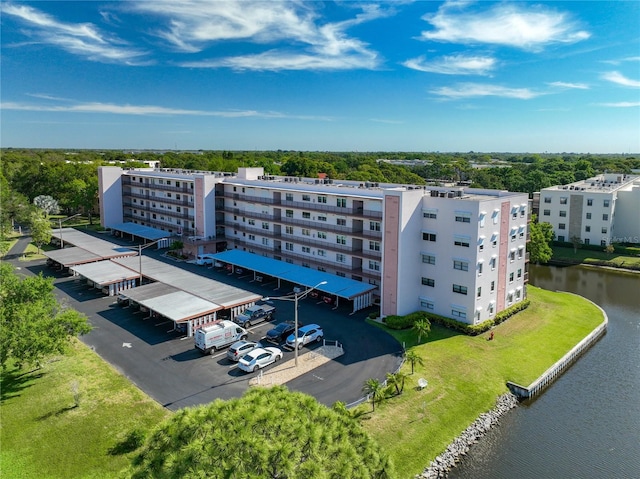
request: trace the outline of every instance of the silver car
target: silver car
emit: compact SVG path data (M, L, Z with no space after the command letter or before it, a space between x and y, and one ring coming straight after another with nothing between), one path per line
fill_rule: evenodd
M244 355L252 351L257 348L262 347L262 343L258 342L243 340L241 340L236 342L231 345L227 352L227 358L235 362L239 361Z
M238 363L238 368L246 372L254 372L261 368L265 367L279 360L283 357L283 353L279 348L273 347L267 347L263 348L257 348L243 356Z

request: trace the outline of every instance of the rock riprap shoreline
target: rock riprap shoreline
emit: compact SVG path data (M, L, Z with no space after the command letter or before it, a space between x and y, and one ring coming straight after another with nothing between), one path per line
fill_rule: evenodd
M416 476L417 479L441 479L446 478L449 472L464 455L468 452L470 447L474 444L492 428L499 424L500 417L513 408L517 406L518 402L517 397L509 392L499 397L494 408L487 412L482 414L449 445L445 451L434 459L424 471Z

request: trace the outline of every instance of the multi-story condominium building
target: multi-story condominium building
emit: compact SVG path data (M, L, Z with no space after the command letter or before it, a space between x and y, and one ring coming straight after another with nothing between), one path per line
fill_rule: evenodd
M574 238L579 239L585 244L606 246L613 242L640 243L640 177L622 174L603 174L592 178L567 185L561 185L543 189L540 193L538 221L552 224L556 240L562 242L572 242Z
M184 238L187 243L195 237L198 245L209 240L216 249L235 249L268 257L374 285L383 315L406 314L420 309L473 324L484 321L526 297L528 198L526 194L458 187L439 187L374 183L316 178L265 176L262 168L240 168L237 174L153 169L122 170L116 167L101 167L99 173L102 226L116 228L124 222L132 222L161 229Z

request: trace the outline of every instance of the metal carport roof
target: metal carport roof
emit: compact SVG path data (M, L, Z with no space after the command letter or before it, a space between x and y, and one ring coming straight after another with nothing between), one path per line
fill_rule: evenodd
M125 222L111 226L111 229L134 235L143 238L150 240L156 240L169 237L173 234L151 227L129 222Z
M66 267L87 263L96 262L102 260L103 258L81 248L75 247L61 249L48 251L44 251L43 254L47 257Z
M99 261L71 267L72 270L84 277L101 286L128 280L134 280L139 277L139 274L123 266L117 264L111 261Z
M103 259L107 259L124 256L133 256L137 254L132 248L124 247L77 230L72 228L66 228L62 229L53 229L52 236L62 240L64 243L71 244Z
M327 283L317 287L319 291L350 299L376 289L376 286L350 279L273 259L247 252L235 249L215 254L214 258L219 261L239 266L243 268L286 280L310 288L323 281Z
M154 283L120 292L128 298L155 312L176 322L180 322L199 317L221 310L224 307L193 295L169 285L160 283Z

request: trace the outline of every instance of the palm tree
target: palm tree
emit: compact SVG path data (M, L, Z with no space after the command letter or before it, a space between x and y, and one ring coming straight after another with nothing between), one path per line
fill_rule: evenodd
M417 332L418 338L418 343L420 343L423 336L427 338L430 331L430 323L428 319L424 318L425 319L420 319L415 321L413 328L413 330Z
M363 391L371 396L372 410L375 411L375 404L382 392L383 387L379 380L374 378L369 378L365 383L363 387Z
M421 366L424 365L424 361L422 357L419 355L417 353L414 349L412 349L405 352L405 358L411 365L411 374L415 373L414 372L414 367L416 364Z

